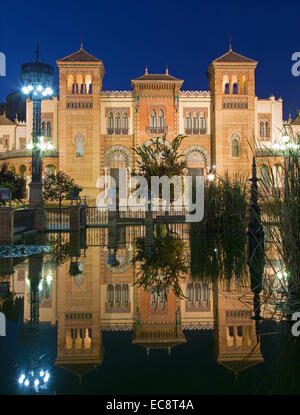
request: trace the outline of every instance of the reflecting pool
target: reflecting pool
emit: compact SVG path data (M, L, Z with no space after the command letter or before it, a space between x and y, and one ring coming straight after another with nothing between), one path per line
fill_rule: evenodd
M78 233L49 233L22 239L14 249L24 254L0 259L0 308L6 319L6 336L0 336L0 390L2 394L220 394L300 393L299 345L296 337L291 336L291 326L284 307L289 301L286 273L273 245L265 239L265 257L261 271L251 271L245 236L236 234L224 236L200 233L191 224L162 224L150 229L146 226L115 226L91 229ZM20 248L20 246L40 247L37 251Z

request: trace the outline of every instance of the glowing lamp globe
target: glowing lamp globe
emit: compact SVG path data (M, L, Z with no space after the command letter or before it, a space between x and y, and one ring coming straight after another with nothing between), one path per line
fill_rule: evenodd
M39 50L37 46L36 57L36 61L32 62L24 63L21 68L20 78L23 85L22 91L25 95L34 100L40 100L49 97L53 95L53 85L54 71L53 66L39 61Z

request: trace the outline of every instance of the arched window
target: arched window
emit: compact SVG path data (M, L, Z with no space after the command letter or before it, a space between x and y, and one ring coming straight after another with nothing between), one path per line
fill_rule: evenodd
M120 112L117 112L115 116L115 132L116 134L120 134L121 132L121 121Z
M76 89L75 93L83 93L83 76L80 74L78 74L76 78Z
M156 111L154 109L151 111L150 120L150 127L154 127L154 129L157 125Z
M123 112L122 119L122 134L128 134L128 115L126 111L124 114Z
M85 93L91 94L92 92L92 80L90 75L86 75L85 80L85 89L86 89Z
M52 131L51 122L48 121L47 123L47 127L46 136L48 137L52 137Z
M232 142L232 157L238 157L239 155L239 143L237 139L233 139Z
M112 284L108 284L107 291L107 303L112 304L113 304L114 300L114 286Z
M48 174L55 174L56 168L54 165L47 165L45 168L45 172L46 176Z
M128 304L129 300L129 288L128 284L123 284L122 287L122 302L126 305Z
M223 88L224 94L229 94L230 92L229 81L229 77L226 75L224 75L223 78Z
M206 123L206 119L205 114L206 113L202 112L200 114L200 134L206 134L206 127L207 129Z
M240 94L246 94L246 79L244 75L243 74L240 78L239 86L240 92Z
M265 124L265 137L270 138L270 125L268 121L266 121Z
M187 134L191 134L192 132L192 123L191 114L188 112L186 112L185 121L185 133Z
M115 301L117 306L119 306L121 302L121 286L120 284L116 284L115 287Z
M274 183L275 187L280 188L284 187L283 186L283 176L284 178L283 170L282 166L280 164L276 164L273 168Z
M107 133L110 134L108 135L113 134L114 126L114 119L113 114L111 111L108 116L108 120L107 131L108 129Z
M165 124L164 113L161 109L158 114L158 127L162 129L163 129Z
M238 85L236 82L233 84L233 88L232 93L234 94L238 94Z
M67 83L67 93L70 94L75 93L73 92L74 78L72 74L70 74L69 76L68 74Z
M163 288L159 293L159 297L160 309L163 310L165 309L167 297L165 288L164 290Z
M41 127L41 132L42 136L45 136L46 134L46 123L47 122L43 121Z
M268 188L270 183L270 179L269 170L268 166L264 165L263 164L260 168L260 170L261 182L264 187Z
M83 157L83 141L81 139L77 139L76 144L76 157L79 158Z
M196 111L193 115L193 134L199 134L199 121L198 114Z
M25 165L21 165L19 171L19 175L22 177L20 178L25 178L26 176L26 167Z
M260 137L265 137L265 125L263 121L261 121L260 124Z
M158 294L156 290L154 288L151 292L150 298L153 310L155 311L157 309L158 301Z

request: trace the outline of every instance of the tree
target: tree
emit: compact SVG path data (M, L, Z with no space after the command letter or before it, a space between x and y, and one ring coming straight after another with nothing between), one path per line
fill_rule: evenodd
M151 180L151 176L157 176L159 177L166 176L170 178L176 175L181 177L186 166L186 162L184 159L184 155L179 153L179 148L185 136L179 134L170 144L166 139L165 135L162 137L157 137L152 139L150 145L146 145L144 144L138 147L131 149L137 154L138 158L137 162L139 169L139 173L145 177L150 185Z
M61 210L61 206L62 202L66 197L70 190L75 184L74 179L69 176L63 171L59 171L56 175L52 173L46 175L43 181L43 193L45 200L52 200L58 201L60 212Z
M12 199L20 201L25 198L26 194L25 191L26 189L25 184L25 180L15 173L13 167L9 167L8 161L0 164L0 184L6 184L8 183L13 186L11 187L13 190L12 195Z

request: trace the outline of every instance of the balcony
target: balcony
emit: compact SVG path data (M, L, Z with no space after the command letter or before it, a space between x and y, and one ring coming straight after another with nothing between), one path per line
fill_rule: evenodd
M128 135L128 128L114 128L112 129L107 129L107 135Z
M203 135L207 134L207 130L205 129L185 129L185 134L188 135Z
M167 133L168 129L168 127L167 126L159 127L152 127L146 126L146 133L151 134L162 134Z

